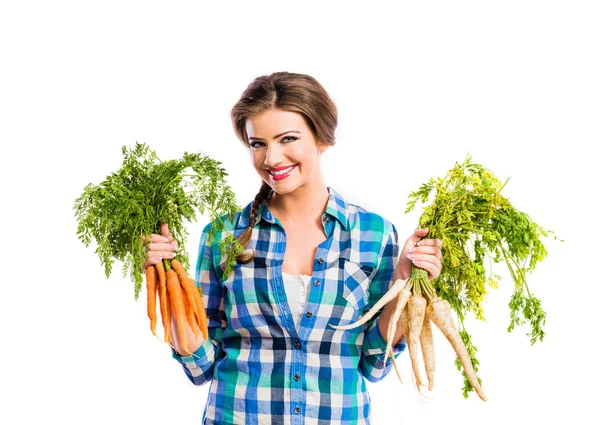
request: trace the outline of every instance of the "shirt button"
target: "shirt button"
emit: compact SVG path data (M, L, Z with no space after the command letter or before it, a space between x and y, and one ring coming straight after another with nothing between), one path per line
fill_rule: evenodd
M300 379L300 375L298 374L297 374L294 376L294 380L297 381L301 380Z
M314 283L315 286L319 286L320 284L320 280L315 280Z
M324 261L323 258L320 258L317 260L319 264L323 264Z
M300 407L296 407L294 410L295 414L299 414L301 410Z
M312 312L307 312L306 315L307 318L311 318L313 314Z
M294 346L296 349L300 349L301 347L301 345L299 341L297 340L296 339Z

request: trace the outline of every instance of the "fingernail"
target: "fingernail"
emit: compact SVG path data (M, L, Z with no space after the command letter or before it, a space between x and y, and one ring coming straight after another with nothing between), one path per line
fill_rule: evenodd
M412 260L414 257L414 255L413 254L409 254L408 253L407 258Z
M409 253L413 253L414 252L414 248L412 246L409 250ZM418 243L417 244L418 246Z
M167 243L168 242L168 238L164 237L163 238L163 242Z
M176 256L175 252L171 252L170 255L171 258L174 258Z

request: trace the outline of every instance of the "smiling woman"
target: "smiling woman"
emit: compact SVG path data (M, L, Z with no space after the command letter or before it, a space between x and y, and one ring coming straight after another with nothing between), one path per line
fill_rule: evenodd
M320 157L334 143L338 111L322 86L311 75L278 72L253 80L232 109L231 116L234 129L241 142L248 148L252 164L263 182L258 194L231 222L225 219L227 228L211 241L211 223L203 229L195 282L202 287L208 322L208 339L186 332L192 356L178 350L178 329L172 328L173 355L194 385L211 382L203 424L289 424L295 416L304 418L297 423L369 424L371 411L366 381L378 382L391 371L392 360L384 360L389 338L393 357L399 355L406 347L401 325L394 334L386 334L393 309L385 307L362 326L348 331L336 330L328 325L344 325L358 320L385 294L394 279L408 279L413 264L427 270L432 278L438 277L441 269L441 240L423 238L429 230L419 228L400 248L395 226L383 217L345 200L333 188L325 186ZM224 274L225 255L218 247L218 242L231 232L246 249L237 256L237 265L229 275ZM166 228L163 237L170 236Z

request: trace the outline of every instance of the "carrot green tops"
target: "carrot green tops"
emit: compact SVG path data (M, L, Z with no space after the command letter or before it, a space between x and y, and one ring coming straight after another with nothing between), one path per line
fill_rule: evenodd
M307 424L369 424L370 402L365 380L377 382L387 375L392 367L391 359L383 364L386 343L378 328L378 314L363 326L344 331L331 328L328 324L343 325L356 321L387 291L398 261L399 249L397 232L393 224L378 215L346 201L329 187L329 199L322 220L327 239L318 246L311 277L307 281L311 286L298 329L294 323L295 307L288 304L282 274L282 267L286 245L286 236L280 222L271 214L265 201L260 205L249 248L255 249L255 258L246 265L238 264L226 280L222 279L225 259L218 249L218 239L211 244L206 244L210 223L204 228L197 261L196 282L202 287L209 324L209 337L192 356L182 357L173 351L173 357L181 363L189 379L198 386L210 381L210 389L203 420L204 424L236 425L247 424ZM250 203L226 227L237 237L249 224ZM407 347L403 338L393 350L396 356Z

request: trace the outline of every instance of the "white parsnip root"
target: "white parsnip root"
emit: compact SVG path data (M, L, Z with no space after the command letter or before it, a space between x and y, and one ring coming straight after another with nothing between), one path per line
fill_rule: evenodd
M435 364L435 355L433 335L431 324L431 307L428 305L425 311L425 315L420 336L421 352L422 352L426 375L428 379L428 390L432 391L434 386Z
M488 401L479 383L477 378L467 350L454 323L451 314L451 309L448 301L440 298L435 298L429 305L431 321L436 325L451 344L459 359L463 367L466 376L469 382L477 394L484 401Z
M423 383L420 372L419 359L419 346L420 336L424 319L427 302L422 296L412 296L408 301L406 306L409 325L409 330L408 347L417 387L419 390Z
M381 309L388 303L395 299L399 292L405 287L407 280L405 279L397 279L389 289L386 293L362 318L355 322L348 325L335 325L329 324L329 326L335 329L342 330L347 330L355 328L360 326L364 324L369 320Z
M411 279L397 279L390 287L387 293L362 317L356 322L346 325L337 326L330 324L332 328L343 330L353 329L364 324L388 303L395 300L394 310L389 320L386 337L387 343L384 356L384 365L390 357L396 373L402 384L400 373L393 351L393 341L399 321L400 322L409 353L417 390L421 393L421 387L425 385L420 373L419 354L422 354L428 383L427 388L432 392L434 385L435 363L435 356L432 327L432 323L437 327L451 344L461 363L468 381L481 399L487 401L486 397L476 376L470 357L451 316L451 309L448 301L431 294L424 298L420 293L414 294L415 288ZM422 274L412 274L420 279L424 279Z
M397 301L391 318L388 324L387 337L387 344L386 351L384 359L384 365L387 361L388 355L392 355L392 347L393 339L395 334L398 321L402 312L411 296L411 292L405 286L397 296L396 299Z
M389 355L399 380L402 385L403 383L398 365L397 365L393 352L389 351L391 352L386 353Z

